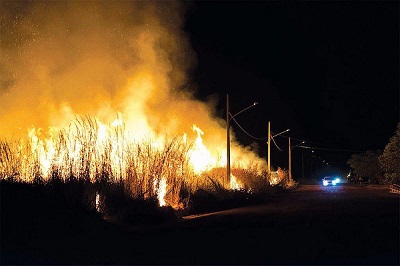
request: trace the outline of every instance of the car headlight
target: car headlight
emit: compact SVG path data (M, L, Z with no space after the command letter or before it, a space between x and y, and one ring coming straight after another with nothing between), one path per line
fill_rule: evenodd
M341 182L340 181L340 178L336 178L335 181L337 183Z
M323 185L326 186L328 185L328 182L325 180L323 180Z

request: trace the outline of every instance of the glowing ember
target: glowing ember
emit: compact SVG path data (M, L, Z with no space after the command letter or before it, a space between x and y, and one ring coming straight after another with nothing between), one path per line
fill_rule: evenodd
M274 185L278 184L280 180L279 178L278 171L272 171L271 173L270 184Z
M100 212L100 196L98 192L96 192L95 205L96 211L99 212Z
M167 182L165 178L162 178L160 181L158 191L158 196L157 196L159 203L160 206L165 206L166 204L164 197L165 197L166 193L167 186Z
M287 178L288 173L284 170L279 167L277 171L272 171L271 173L270 180L270 184L272 185L276 185L280 183Z
M231 174L230 181L230 188L233 190L239 190L243 188L243 186L241 186L238 182L236 178L233 174Z

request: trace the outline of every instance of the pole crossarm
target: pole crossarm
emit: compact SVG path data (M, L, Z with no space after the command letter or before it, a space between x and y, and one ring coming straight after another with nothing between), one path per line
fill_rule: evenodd
M230 118L232 119L239 114L247 110L252 107L253 107L258 104L258 102L254 102L253 104L240 111L233 115L229 112Z
M271 136L271 139L277 136L287 132L291 130L289 129L287 129L281 132Z
M292 149L292 150L297 147L303 148L304 146L301 145L305 143L305 141L302 141L302 142L290 148Z

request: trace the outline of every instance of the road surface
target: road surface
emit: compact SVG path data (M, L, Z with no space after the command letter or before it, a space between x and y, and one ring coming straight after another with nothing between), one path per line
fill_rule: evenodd
M389 188L370 185L356 185L342 184L336 187L323 187L319 185L302 185L294 191L273 196L267 203L258 205L186 217L180 222L156 227L134 228L121 230L112 226L99 227L77 234L47 237L31 241L23 250L18 250L7 254L9 260L14 255L20 256L18 264L40 264L44 263L57 264L153 264L244 265L254 264L271 265L319 265L323 264L346 265L399 265L399 231L400 195L389 193Z

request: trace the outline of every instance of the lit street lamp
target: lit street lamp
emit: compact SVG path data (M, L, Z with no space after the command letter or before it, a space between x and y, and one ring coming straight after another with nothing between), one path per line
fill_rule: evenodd
M258 104L257 102L256 102L233 115L232 116L229 110L229 94L227 94L226 114L227 130L227 177L228 185L230 182L230 175L231 171L230 170L230 120L232 119L239 114Z

